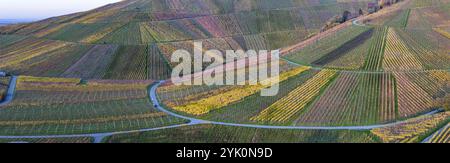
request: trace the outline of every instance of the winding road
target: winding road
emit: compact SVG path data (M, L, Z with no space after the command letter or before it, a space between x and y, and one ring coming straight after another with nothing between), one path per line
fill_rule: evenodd
M155 106L155 108L169 115L190 121L189 123L158 127L154 128L141 129L137 130L123 131L112 132L98 133L82 134L62 135L44 135L22 136L0 136L0 139L35 139L58 138L73 138L90 137L94 138L94 143L101 143L104 138L113 135L134 133L167 129L189 126L203 124L209 124L229 126L242 127L254 128L267 129L284 129L307 130L370 130L375 128L379 128L397 125L405 122L406 121L401 121L393 123L376 125L360 126L279 126L263 125L247 124L231 123L212 121L194 118L178 114L168 110L161 106L158 99L157 92L157 88L166 81L158 81L149 88L149 97L151 101ZM14 94L15 87L17 78L14 77L10 84L10 90L13 90L11 94L8 95L12 98L7 101L2 102L2 104L6 104L11 101ZM436 110L426 114L427 115L435 114L441 110Z
M3 106L7 105L9 103L13 100L14 96L14 94L16 87L17 80L17 76L12 76L10 80L10 85L9 83L7 93L4 99L0 103L0 107Z
M188 120L193 124L211 124L228 126L243 127L255 128L268 129L290 129L313 130L370 130L375 128L379 128L392 126L400 124L405 123L405 121L401 121L387 124L372 125L362 126L278 126L268 125L246 124L232 123L212 121L194 118L178 114L168 110L161 106L158 99L156 91L159 86L166 81L159 81L151 87L149 91L150 95L150 100L155 106L155 108L172 116ZM438 109L425 114L423 115L431 115L442 111Z
M439 134L440 133L444 131L442 130L445 130L450 124L448 124L444 126L437 131L433 133L422 141L421 143L432 143L431 140L435 134Z
M0 139L34 139L57 138L71 138L90 137L94 138L94 143L100 143L106 137L114 135L123 134L142 132L159 130L182 127L194 125L205 124L209 124L229 126L242 127L254 128L269 129L281 129L304 130L370 130L375 128L379 128L392 126L404 123L406 122L406 120L387 124L372 125L364 126L276 126L268 125L246 124L232 123L213 121L200 119L186 116L178 114L167 109L162 106L158 100L157 89L164 81L158 81L149 88L149 96L150 100L153 104L157 110L168 114L168 115L187 120L189 121L189 123L166 126L153 128L125 131L112 132L98 133L82 134L64 135L47 135L25 136L0 136ZM5 97L4 101L0 102L0 106L6 105L13 100L17 82L17 76L13 76L11 79L6 97ZM286 49L282 49L282 54L286 54L300 49L308 44L308 42L303 42ZM342 27L337 27L336 29L342 28L348 25L365 26L364 24L360 24L359 21L364 19L363 18L359 19L355 19L350 23L343 24ZM318 36L315 38L309 38L312 40L322 37L326 36L328 32ZM435 114L441 110L436 110L426 114L427 115ZM280 57L280 58L292 64L299 65L299 64L287 60ZM378 72L372 72L375 73L380 73Z

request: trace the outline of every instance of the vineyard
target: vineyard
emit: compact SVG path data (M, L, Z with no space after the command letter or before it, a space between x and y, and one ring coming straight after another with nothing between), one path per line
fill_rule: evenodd
M153 2L142 0L130 0L123 2L109 5L86 12L47 19L33 23L0 27L0 40L2 48L2 56L0 67L20 74L36 76L66 77L75 77L99 79L167 79L167 73L176 63L166 63L175 49L192 49L192 41L203 41L206 49L214 48L224 51L230 49L235 50L242 49L247 50L276 49L295 44L317 34L330 18L348 11L356 14L360 8L366 8L366 1L284 1L275 3L270 0L245 2L210 2L191 0L180 2L172 2L172 0L157 0ZM324 38L298 52L285 56L289 60L307 65L316 65L335 69L356 70L360 69L375 70L409 69L419 63L410 63L413 65L390 65L405 61L415 61L402 47L416 47L413 43L398 43L393 40L385 38L384 27L369 27L351 26L338 31L332 36ZM427 51L427 56L415 55L425 69L448 68L448 57L441 52L429 51L429 49L417 48L412 53ZM404 9L396 15L394 23L406 27L410 21L409 16L426 9ZM398 57L388 52L384 60L384 42L392 43L393 48L399 45L400 49L394 49L392 53L405 53L405 56ZM101 60L100 65L91 65L99 59ZM97 69L93 72L84 72L89 69ZM104 55L91 56L97 52ZM65 64L50 65L56 62ZM110 46L118 46L111 50ZM130 52L137 55L129 56ZM440 4L436 2L432 6ZM153 53L161 53L161 56Z
M409 34L403 30L397 30L397 32L404 42L417 58L419 60L422 62L425 69L446 69L450 68L450 64L447 61L450 57L441 50L439 50L439 47L435 48L427 47L420 44L417 40L417 39L412 38L415 36Z
M207 114L198 117L204 119L227 122L238 123L245 123L254 124L252 123L261 124L271 124L264 122L255 122L250 119L271 105L284 97L297 87L301 86L303 84L319 72L315 70L309 70L297 75L292 77L280 83L279 93L275 96L261 96L257 93L247 97L244 99L235 103L228 105L216 110L213 110Z
M450 80L448 72L442 71L395 73L365 73L343 72L338 73L332 77L332 82L327 82L330 78L324 78L319 82L317 70L303 72L300 76L281 82L280 93L273 97L261 97L257 94L250 95L241 100L234 102L224 102L207 104L203 103L196 106L215 106L216 109L206 110L200 114L189 113L203 119L231 122L266 124L293 124L299 126L343 126L366 125L395 122L400 119L409 118L437 109L441 106L440 102L448 93L450 88L447 84ZM184 87L165 86L158 90L162 102L169 108L182 112L188 112L185 107L193 103L200 102L213 101L235 90L244 90L243 87L221 86L206 86ZM318 84L316 88L307 88L313 84ZM315 94L308 94L315 91L321 91ZM228 100L234 98L224 98Z
M32 39L26 39L14 44L14 46L9 46L5 48L0 52L2 57L0 60L1 61L0 66L1 67L14 67L27 60L37 57L54 50L68 46L68 44L66 43L55 41L42 40ZM14 48L16 46L21 48L20 49Z
M130 23L128 24L123 26L118 29L113 31L105 36L101 39L96 42L97 43L102 44L112 44L131 45L137 45L142 44L140 27L139 24L135 23Z
M422 64L410 50L397 34L393 28L389 28L388 32L383 62L383 69L391 71L396 70L420 70L424 69L422 65Z
M420 85L423 90L434 99L446 97L444 96L449 92L448 88L449 76L448 72L438 71L430 71L432 72L422 73L410 73L406 74L408 78L418 85Z
M259 84L257 85L250 85L241 87L233 88L229 90L225 91L216 91L218 94L196 101L193 101L185 105L179 106L168 106L178 111L187 112L185 113L196 115L200 115L205 114L214 109L220 108L228 105L234 102L241 100L246 97L256 93L265 88L269 86L266 85ZM286 72L279 76L279 81L281 82L291 77L299 74L309 69L308 67L300 67ZM272 84L274 79L269 78L268 81ZM190 99L189 95L187 98Z
M367 58L364 65L364 70L374 71L378 71L381 70L381 67L385 50L386 42L386 37L388 29L385 27L380 27L376 28L372 38L367 56Z
M239 127L234 127L214 125L200 125L198 126L189 126L180 128L161 130L157 131L143 132L135 134L127 134L117 135L106 138L107 143L157 143L228 143L242 143L246 142L259 143L328 143L347 143L351 142L368 143L373 143L378 142L377 138L366 131L330 130L288 130L266 129L259 129Z
M410 9L406 9L408 10L400 11L402 12L395 17L386 23L387 26L401 28L405 28L407 25L411 10Z
M331 84L319 99L303 114L297 119L297 125L341 125L345 126L352 125L359 125L381 123L389 122L396 119L395 82L391 74L365 74L341 73L333 84Z
M422 9L411 9L406 28L426 29L430 29L432 28L432 24L424 17L424 10Z
M94 37L91 35L96 35L97 32L105 30L109 26L115 26L111 24L105 24L98 23L94 24L73 24L66 26L61 29L49 34L44 37L57 40L62 40L74 42L78 42L88 37Z
M254 121L263 121L280 122L284 122L292 118L296 114L303 109L316 97L317 97L321 90L331 81L332 81L337 72L324 69L302 85L293 90L286 96L270 106L251 119Z
M18 35L0 35L0 49L4 50L2 49L6 47L9 45L13 44L26 38L26 37Z
M369 51L370 50L368 50L371 44L371 40L365 40L364 43L357 47L353 49L347 49L345 53L340 57L336 59L325 64L324 67L334 69L354 70L361 69L364 65L365 60Z
M10 77L0 77L0 101L4 101L3 100L6 95L7 91L10 81Z
M61 76L71 78L75 78L96 79L100 79L104 76L107 66L111 63L113 55L117 48L116 46L108 45L97 45L92 48L81 58L74 64L65 71Z
M95 140L93 138L89 137L83 137L79 138L50 138L32 139L0 139L0 143L50 143L48 144L55 143L91 143Z
M205 143L374 143L449 143L450 65L450 0L409 0L393 1L353 0L124 0L87 11L49 18L29 23L23 23L0 26L0 138L0 142L67 143L88 143L101 141L111 143L136 142ZM214 78L227 80L231 78L214 71L214 76L207 68L224 68L225 74L230 72L231 63L222 63L236 60L233 80L240 74L246 74L239 84L217 85L178 85L171 78L172 72L184 59L174 62L172 58L176 50L186 50L192 58L195 51L216 50L224 54L204 53L202 69L189 69L193 79L199 79L203 72L209 72ZM261 61L242 58L220 58L231 50L255 51L280 49L279 60L279 81L274 77L255 82L251 78L264 72L251 73L248 68L254 64L260 65ZM261 96L262 90L271 87L263 82L279 85L278 93L273 96ZM51 138L44 135L74 135L78 137ZM15 92L5 100L10 87ZM202 48L193 47L196 42L202 42ZM32 135L41 137L34 139L27 137ZM3 71L12 76L3 77ZM23 136L13 138L7 136Z
M155 45L150 45L146 46L142 45L135 45L131 46L120 46L107 66L103 78L110 79L135 80L158 79L165 79L169 77L171 68L163 57L161 53ZM102 60L102 62L106 62L109 60Z
M183 123L183 120L168 116L164 113L160 112L153 108L147 98L146 87L151 82L128 81L89 81L83 85L77 84L81 81L75 78L71 79L67 78L50 78L20 77L18 81L17 91L13 102L2 109L2 113L0 125L2 135L29 135L34 134L38 135L49 134L74 134L100 132L116 131L157 127L172 124Z
M371 30L369 30L357 36L353 39L343 44L336 49L335 49L327 54L327 55L313 62L312 64L317 65L325 65L336 60L340 58L347 53L355 49L353 48L356 47L357 47L362 44L366 41L371 37L373 31ZM360 53L357 55L362 55L362 53Z
M432 97L418 85L409 79L405 74L395 73L394 75L396 79L397 83L398 101L398 107L399 115L405 117L419 113L424 112L428 110L433 109L434 106Z
M431 133L432 133L434 129L441 125L443 123L447 122L449 117L449 112L443 112L445 113L440 113L436 115L422 117L411 120L402 124L397 125L390 127L381 128L372 130L372 133L379 137L383 142L398 143L415 143L419 142Z
M431 138L426 142L431 143L450 143L450 126L448 123L446 126L437 132L433 134Z
M288 55L286 58L290 60L298 63L309 64L322 65L334 60L335 59L340 57L350 49L359 43L364 42L364 40L371 36L371 32L369 28L363 27L351 27L335 33L331 36L317 41L313 44L303 49L299 52ZM338 48L343 47L340 49Z
M81 58L83 54L87 52L92 46L88 45L84 45L70 44L59 42L30 38L28 38L14 43L1 50L0 54L5 55L5 61L6 61L6 54L11 59L16 58L15 60L20 63L12 65L5 65L7 69L9 69L14 72L26 75L43 76L58 76L62 74L70 65L75 63L79 59ZM22 58L25 53L28 57L26 58ZM11 63L11 62L4 62L2 57L2 63ZM21 49L17 49L14 47L22 47ZM59 64L53 64L55 63L61 63Z
M445 37L450 38L450 33L447 31L443 30L439 28L433 28L433 30Z
M441 5L443 3L445 3L445 1L437 0L430 0L426 1L418 0L414 0L413 2L413 6L418 8L421 7L428 7L432 6Z

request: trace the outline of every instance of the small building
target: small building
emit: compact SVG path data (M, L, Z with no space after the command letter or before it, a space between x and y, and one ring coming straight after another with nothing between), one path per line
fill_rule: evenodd
M5 77L7 75L6 72L2 71L0 71L0 77Z
M356 12L354 13L350 13L349 18L348 16L348 20L356 18L359 16L360 16L358 11L356 14Z
M368 5L368 13L370 14L378 11L379 9L379 7L378 3L374 2L369 2Z

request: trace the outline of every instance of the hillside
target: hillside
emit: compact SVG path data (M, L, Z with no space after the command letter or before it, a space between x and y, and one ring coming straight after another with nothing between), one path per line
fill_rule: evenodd
M126 0L89 11L51 18L31 23L0 26L0 68L18 77L17 82L9 77L1 77L0 98L5 97L7 88L15 88L13 99L0 106L0 142L21 141L44 142L222 142L446 142L449 136L448 127L450 116L448 110L450 91L450 0L418 0L384 1L372 10L367 6L373 0ZM263 85L214 85L176 86L169 80L172 69L177 63L169 62L173 51L180 49L193 50L193 41L202 41L204 49L233 50L244 50L281 49L279 92L274 96L259 96ZM347 10L350 14L348 20L339 19ZM30 140L29 135L39 136Z
M168 63L173 50L181 48L186 49L192 49L192 41L197 40L203 41L204 47L210 49L214 48L219 50L240 49L276 49L297 43L318 32L323 25L333 16L340 15L346 10L356 13L360 8L365 8L367 1L339 1L331 0L323 1L289 0L276 1L270 0L183 0L179 1L171 0L129 0L109 5L90 11L52 18L28 24L13 25L0 28L0 40L2 40L0 69L5 69L17 74L54 77L77 77L89 79L167 79L174 63Z

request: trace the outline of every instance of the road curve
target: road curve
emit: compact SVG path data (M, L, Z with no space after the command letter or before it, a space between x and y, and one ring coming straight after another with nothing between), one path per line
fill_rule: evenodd
M0 136L0 139L29 139L62 138L71 138L90 137L94 138L94 143L99 143L106 137L114 135L123 134L142 132L159 130L175 128L195 125L202 124L211 124L228 126L245 127L251 128L272 129L287 129L310 130L368 130L372 129L397 125L406 122L402 121L388 124L375 125L363 126L278 126L262 125L244 124L232 123L218 122L205 120L184 116L170 111L162 107L159 102L156 91L159 86L166 81L159 81L152 85L149 89L149 93L151 102L156 106L155 108L172 116L188 120L190 121L189 123L166 126L159 127L126 131L108 132L101 133L79 134L57 135L43 135L21 136ZM10 90L13 90L10 95L11 98L13 98L17 77L14 77L10 84L11 85ZM435 114L441 110L436 110L431 112L426 115Z
M405 123L405 121L401 121L387 124L372 125L362 126L278 126L266 125L244 124L221 122L212 121L200 119L189 117L172 112L168 110L161 106L157 97L157 88L166 81L160 81L155 84L149 89L150 98L151 102L155 105L155 108L172 116L185 119L190 121L195 124L211 124L228 126L245 127L251 128L272 129L290 129L313 130L370 130L375 128L379 128L392 126L400 124ZM424 115L429 115L434 114L441 111L439 110L435 110Z
M0 107L3 106L7 105L9 103L13 100L14 96L14 94L16 87L17 80L17 76L12 76L10 80L10 84L9 82L7 93L3 101L0 102Z
M352 24L358 26L364 27L367 25L359 23L359 21L360 20L356 19L352 21Z
M94 137L94 143L98 143L102 141L105 137L119 134L123 134L141 132L158 130L174 128L202 124L211 124L228 126L245 127L253 128L272 129L288 129L311 130L368 130L372 129L397 125L406 122L402 121L393 123L376 125L362 126L276 126L264 125L242 124L234 123L218 122L205 120L184 116L170 111L162 107L159 102L157 96L156 89L165 81L160 81L155 84L151 86L149 90L150 98L152 102L156 107L155 108L172 116L188 120L190 121L190 123L159 127L127 131L110 132L100 133L83 134L63 135L48 135L26 136L0 136L0 139L17 139L28 138L32 139L45 138L66 138L89 137ZM0 102L0 106L6 105L12 101L14 97L14 93L16 88L17 76L12 76L8 89L7 94L2 102ZM309 42L304 42L281 50L281 54L286 54L293 51L300 49L305 46ZM357 19L352 22L353 25L361 26L365 26L364 24L360 24L359 21L361 19ZM439 112L439 109L434 111L427 114L433 114ZM309 39L314 40L314 37ZM346 24L342 26L349 26ZM327 34L325 32L324 36ZM295 62L287 61L293 63Z
M445 125L437 131L433 133L423 140L421 143L432 143L431 140L435 134L438 134L447 128L450 124L446 124L448 125Z
M199 124L194 121L192 121L189 123L181 124L151 128L142 129L126 131L108 132L101 133L79 134L57 135L35 135L13 136L1 136L0 134L0 139L25 139L56 138L71 138L90 137L94 138L94 143L100 143L105 137L120 134L134 133L139 132L152 131L166 129L181 127ZM17 83L17 76L12 76L11 80L10 81L8 89L7 94L2 102L0 102L0 107L8 104L13 100Z

